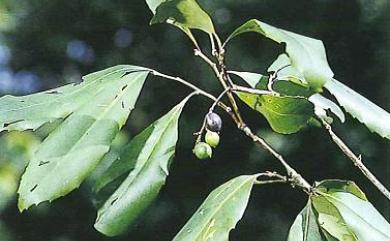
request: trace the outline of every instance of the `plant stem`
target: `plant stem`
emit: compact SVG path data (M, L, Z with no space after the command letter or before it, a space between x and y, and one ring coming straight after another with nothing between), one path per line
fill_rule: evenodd
M254 134L251 130L245 123L242 118L234 97L232 92L236 87L236 90L244 90L249 91L245 87L237 86L233 83L229 75L224 63L224 57L225 51L221 41L217 35L214 36L218 45L219 50L217 58L218 60L218 64L215 63L208 58L199 48L195 49L195 55L201 58L212 68L228 97L233 110L234 115L231 115L237 117L233 119L237 125L238 129L240 129L256 143L272 154L285 168L292 186L298 186L302 188L306 193L311 193L312 189L312 186L294 169L284 160L283 156L273 149L265 140L258 136ZM269 94L272 92L274 96L276 94L271 91L263 92L261 90L262 94L266 93ZM254 89L250 89L251 91Z
M230 107L229 107L216 98L216 97L209 93L203 90L187 81L179 77L175 77L165 74L159 72L154 70L151 70L151 74L164 78L168 79L173 80L182 84L183 84L199 93L200 94L214 101L214 103L217 102L218 106L219 106L227 112L231 112L231 111Z
M389 190L375 177L375 175L363 164L361 156L362 155L356 156L350 148L333 132L331 125L329 125L326 121L322 121L323 124L329 133L333 141L348 158L353 162L372 184L374 184L379 191L388 199L390 200L390 194Z
M280 154L271 147L265 140L258 136L253 133L250 128L246 126L246 127L242 128L242 131L256 143L258 144L266 150L276 158L283 166L285 168L291 183L293 185L301 187L305 192L310 193L312 189L311 185L293 168L287 163L281 154Z
M282 183L287 183L289 182L288 177L281 175L275 172L271 172L267 171L269 172L261 173L257 174L258 179L260 177L274 178L270 180L256 180L255 184L259 184L261 185L265 184Z
M267 90L263 90L251 88L246 87L237 85L233 85L232 90L234 92L239 92L252 94L261 95L267 95L276 96L280 96L280 94L276 92Z
M218 69L218 65L212 61L199 49L195 49L194 54L204 60L212 69L215 73L219 81L224 89L225 90L233 86L228 86L227 82L226 73L222 68L221 71ZM233 95L230 89L227 93L230 102L237 120L239 121L237 123L238 127L244 126L243 125L243 121L235 100Z
M202 135L205 130L206 126L206 123L207 113L204 117L204 119L201 127L199 131L193 134L197 136L198 136L196 142L197 143L199 143L201 140ZM209 109L208 113L212 113L214 110L216 106L227 92L228 92L229 89L225 89L216 99L212 105ZM234 121L236 123L235 116L232 112L231 108L229 106L229 112Z

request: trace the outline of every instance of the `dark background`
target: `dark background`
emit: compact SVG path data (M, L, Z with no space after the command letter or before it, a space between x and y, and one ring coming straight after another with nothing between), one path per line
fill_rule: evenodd
M148 26L151 14L143 0L92 1L84 0L0 0L0 96L5 94L24 95L79 80L82 75L118 64L131 64L149 67L171 75L180 76L217 95L222 89L207 66L193 55L191 43L178 29L168 25ZM224 124L221 143L211 160L201 161L194 158L191 152L194 140L192 134L200 127L203 116L211 103L197 96L184 110L180 124L180 137L175 160L168 181L159 198L133 229L125 236L111 239L105 238L92 228L96 213L91 202L87 185L50 204L45 203L21 214L17 211L15 190L26 161L41 137L27 133L2 134L0 141L0 241L51 241L132 240L136 241L171 240L205 198L209 192L232 177L269 170L284 171L272 157L255 146L235 128L227 116L223 114ZM323 40L327 49L328 59L337 79L345 83L388 111L390 110L389 48L389 2L385 0L318 0L314 1L296 0L241 0L207 1L198 1L212 17L221 37L226 38L233 29L248 19L255 18L282 28ZM247 122L286 156L288 161L311 182L328 178L350 179L356 181L379 211L389 220L390 216L390 204L362 175L353 165L332 143L323 129L309 128L297 134L287 136L274 134L260 115L241 105ZM254 187L246 213L230 236L232 241L286 240L289 227L306 202L305 193L285 185ZM122 143L167 111L190 91L186 88L168 80L149 78L137 106L126 126ZM386 186L390 187L389 141L371 133L361 124L349 117L344 125L336 121L334 128L356 152L362 153L366 164ZM229 69L264 73L282 48L253 34L247 34L231 42L227 49L227 63ZM204 34L195 32L203 46L208 49L208 40Z

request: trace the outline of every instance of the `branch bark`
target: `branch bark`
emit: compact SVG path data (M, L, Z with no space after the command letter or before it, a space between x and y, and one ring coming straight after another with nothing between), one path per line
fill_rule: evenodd
M358 156L354 154L352 150L333 132L331 125L324 121L322 121L324 125L331 137L333 141L348 158L353 162L355 166L359 168L359 169L371 183L375 185L375 186L386 198L390 200L390 193L388 189L383 185L369 169L363 164L361 155Z

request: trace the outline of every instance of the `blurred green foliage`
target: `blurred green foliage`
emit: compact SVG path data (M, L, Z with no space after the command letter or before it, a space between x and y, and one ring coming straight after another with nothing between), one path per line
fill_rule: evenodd
M193 56L191 43L182 32L169 25L148 26L151 14L143 0L93 1L67 0L0 0L0 94L25 94L80 80L81 75L117 64L127 63L149 67L174 75L181 76L216 94L221 89L206 65ZM209 1L198 1L212 17L222 38L226 38L231 31L248 19L256 18L282 28L323 40L327 48L328 59L336 77L387 110L390 111L389 40L389 2L385 0L368 1L364 0L339 1L335 0L296 1L278 0L259 1L253 0L229 0ZM180 124L180 135L177 153L168 182L159 199L128 235L112 240L170 240L195 210L211 190L234 176L281 168L268 154L256 147L236 130L226 115L221 137L221 143L210 161L201 162L192 155L193 141L192 133L198 129L210 103L196 98L184 109ZM44 134L36 136L29 132L23 133L2 133L0 143L0 241L74 241L109 240L96 232L92 227L96 214L87 184L68 196L49 204L43 204L21 214L17 212L15 188L29 156ZM292 165L311 181L329 178L351 179L361 186L371 201L385 217L390 218L390 203L364 178L330 141L324 130L316 128L307 129L300 133L286 136L273 133L260 115L241 104L245 118L290 161ZM295 217L305 204L306 195L285 185L274 185L255 188L246 213L231 237L233 241L284 240ZM167 111L190 91L170 81L152 78L147 82L137 106L126 127L124 140L119 138L118 145L123 145L128 136L133 136ZM335 123L335 129L356 152L362 153L366 163L389 188L390 184L389 142L371 133L355 120L349 117L344 125ZM233 70L263 72L282 50L269 40L261 39L254 34L248 34L234 40L228 48L227 59L229 68ZM199 32L195 33L203 47L208 48L208 37Z

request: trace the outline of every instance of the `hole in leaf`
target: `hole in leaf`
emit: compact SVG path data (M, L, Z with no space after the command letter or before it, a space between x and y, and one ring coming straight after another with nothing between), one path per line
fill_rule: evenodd
M9 125L16 124L16 123L24 121L25 120L16 120L11 122L5 123L4 123L3 127L8 127Z
M126 108L125 107L123 100L121 103L122 109Z
M63 94L61 92L54 90L52 91L44 92L47 94Z
M148 70L128 70L130 71L126 71L121 77L122 78L127 75L132 73L141 72L145 72L146 71L151 72Z
M111 201L110 205L113 205L118 199L119 198L115 198L115 199Z
M32 189L31 187L30 192L33 192L38 186L38 184L36 184Z
M46 165L44 164L48 164L51 162L47 161L40 161L38 165L39 166Z
M121 92L122 91L127 88L127 85L125 85L121 88Z

